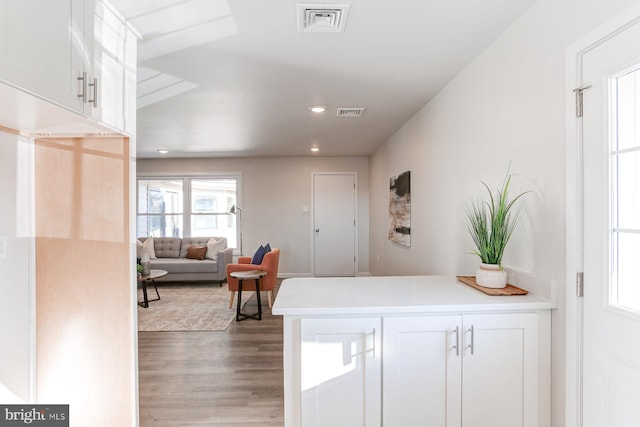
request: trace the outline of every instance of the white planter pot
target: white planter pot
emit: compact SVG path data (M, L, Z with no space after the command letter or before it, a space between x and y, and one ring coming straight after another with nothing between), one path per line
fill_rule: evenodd
M499 265L493 264L488 264L480 263L480 267L476 271L476 283L481 286L489 288L504 288L507 283L507 274Z

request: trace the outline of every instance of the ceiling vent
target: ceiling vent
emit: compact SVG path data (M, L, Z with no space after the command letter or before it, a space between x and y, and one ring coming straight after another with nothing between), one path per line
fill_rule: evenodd
M349 6L346 4L331 4L309 3L297 3L298 21L298 32L344 32Z
M337 117L350 118L354 118L362 116L364 112L365 108L363 107L341 107L337 109Z

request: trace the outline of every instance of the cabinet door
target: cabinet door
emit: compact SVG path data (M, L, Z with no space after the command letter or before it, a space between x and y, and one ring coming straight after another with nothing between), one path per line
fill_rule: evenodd
M100 2L93 20L95 42L94 47L94 56L93 73L90 78L88 113L95 119L111 126L119 130L124 129L125 71L124 65L126 41L125 42L126 29L125 24L116 17L110 9Z
M302 398L301 403L301 427L376 427L381 425L381 355L380 318L327 318L325 319L301 319L300 373Z
M4 47L2 61L0 61L0 79L20 88L57 103L76 110L82 110L82 101L77 97L78 75L72 68L72 64L77 62L76 52L72 50L72 45L84 36L74 20L75 12L75 0L21 0L19 1L4 1L4 8L1 20L1 30L4 35Z
M464 350L462 384L462 427L488 426L495 427L537 427L538 405L537 385L538 381L538 338L537 315L532 313L517 314L469 315L463 316L464 338Z
M4 71L6 64L6 51L5 53L6 45L6 8L6 3L10 0L0 0L0 80L3 80L4 75Z
M462 328L460 316L425 316L421 317L384 317L383 358L383 426L408 426L459 427L461 422L461 369L462 353L460 348Z
M138 39L132 30L128 30L126 38L125 63L124 94L124 118L125 122L124 131L130 135L136 135L137 101L137 45Z

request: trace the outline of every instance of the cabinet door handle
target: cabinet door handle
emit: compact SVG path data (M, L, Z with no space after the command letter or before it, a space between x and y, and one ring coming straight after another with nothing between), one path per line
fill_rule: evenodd
M89 99L88 102L93 104L93 107L96 108L98 107L98 79L94 78L92 83L90 83L87 85L93 88L93 99Z
M454 347L456 351L456 356L458 356L460 355L459 346L459 328L457 325L454 331L451 332L455 333L455 343Z
M468 346L470 349L471 355L474 355L474 327L472 324L468 330L470 333L470 345Z
M81 76L77 77L77 80L82 82L81 88L81 92L76 96L81 99L83 104L87 102L87 73L83 72Z
M372 348L372 358L375 359L376 359L376 331L377 330L373 329L370 334L372 341L371 350Z

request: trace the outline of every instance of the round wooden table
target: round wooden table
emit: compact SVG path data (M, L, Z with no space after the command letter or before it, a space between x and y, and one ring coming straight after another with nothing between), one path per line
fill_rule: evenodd
M236 314L236 322L250 318L257 320L261 320L262 311L261 309L260 286L260 279L268 274L266 271L258 270L251 270L247 271L237 271L230 273L231 277L238 279L238 290ZM258 309L257 313L249 314L241 313L241 308L243 284L244 280L254 280L256 289Z
M142 286L143 294L143 301L138 303L141 307L148 308L149 306L149 302L154 301L160 300L160 297L155 279L160 278L165 276L169 273L164 270L155 269L151 269L149 274L145 275L139 275L137 281ZM147 287L148 283L154 284L153 285L157 295L157 298L149 300L147 292Z

